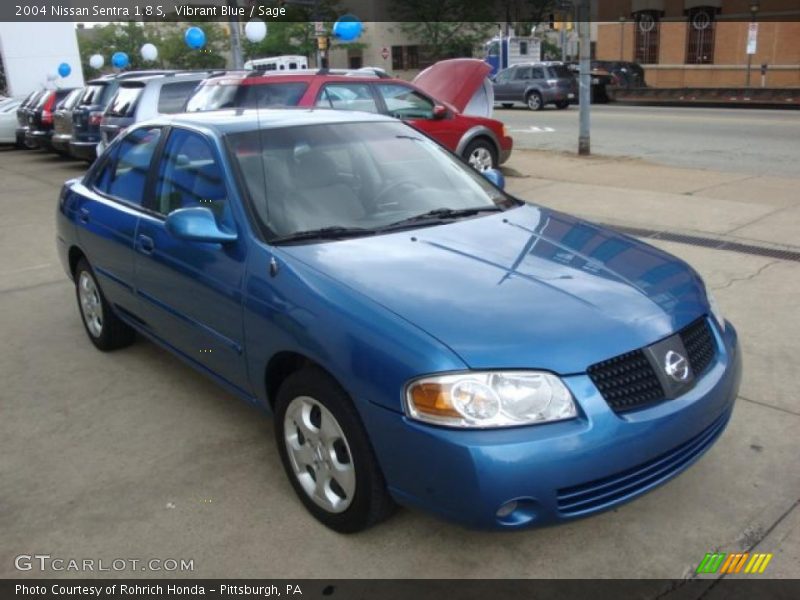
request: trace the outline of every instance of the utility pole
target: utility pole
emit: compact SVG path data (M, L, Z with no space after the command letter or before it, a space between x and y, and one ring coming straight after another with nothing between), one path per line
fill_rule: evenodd
M590 54L591 49L590 36L590 0L578 0L579 53L580 57L579 70L579 119L580 117L578 155L590 155L590 121L591 99Z
M231 16L229 17L230 37L231 51L233 67L235 69L243 69L243 63L238 17L235 15L235 11L231 11ZM237 3L236 0L228 0L228 7L235 8Z

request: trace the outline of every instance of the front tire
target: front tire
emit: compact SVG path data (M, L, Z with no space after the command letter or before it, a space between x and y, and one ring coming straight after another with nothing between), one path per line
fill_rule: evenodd
M384 479L361 421L349 397L333 378L319 368L306 367L290 375L281 386L276 399L274 422L278 450L286 473L296 493L309 512L324 525L340 533L354 533L368 528L387 517L394 510L394 503L388 493Z
M135 334L133 329L117 317L106 300L88 263L85 259L80 259L76 267L74 276L78 306L85 329L90 340L99 350L110 351L130 345L135 340Z
M466 148L463 154L464 159L478 172L484 172L490 169L497 168L498 164L497 151L493 144L489 141L483 138L479 138L469 143Z

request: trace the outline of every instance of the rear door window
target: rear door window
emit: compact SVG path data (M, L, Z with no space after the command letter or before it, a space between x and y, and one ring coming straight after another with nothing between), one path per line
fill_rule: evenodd
M198 81L182 81L184 82L167 83L163 84L160 91L157 108L158 112L164 114L172 114L182 112L185 104L187 100L197 86Z
M115 158L104 165L94 182L95 189L128 203L138 206L142 205L143 197L152 158L161 136L161 128L142 128L133 131L124 137L119 144L115 152Z
M541 79L545 79L545 73L543 68L539 67L535 67L531 69L532 73L531 78L536 80Z
M532 78L532 71L531 67L518 67L514 75L514 80L527 80Z
M369 85L362 83L331 83L324 86L320 92L316 104L317 107L329 108L341 110L352 110L379 113L378 108Z
M128 85L126 86L120 86L111 101L106 111L106 115L117 117L128 117L133 115L140 95L143 89L143 85L135 86Z

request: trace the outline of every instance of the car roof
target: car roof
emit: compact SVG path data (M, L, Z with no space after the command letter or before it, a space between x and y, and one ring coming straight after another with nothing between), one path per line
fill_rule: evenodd
M144 85L154 82L194 81L201 81L216 73L212 71L193 72L188 71L186 72L177 72L161 74L144 75L144 76L126 78L119 83L123 86Z
M147 121L147 125L181 125L214 130L220 135L264 129L322 124L369 122L397 122L397 120L387 116L357 111L337 111L328 109L302 108L282 108L278 109L227 109L203 112L185 113L160 117Z

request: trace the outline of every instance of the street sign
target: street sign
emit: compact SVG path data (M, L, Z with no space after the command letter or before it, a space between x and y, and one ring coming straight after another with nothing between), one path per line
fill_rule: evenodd
M388 47L383 47L381 51L381 56L384 60L388 59L389 55L390 55L390 51Z
M749 25L747 43L747 47L746 52L748 55L752 55L756 53L757 44L758 28L758 22L751 22Z
M318 22L314 22L314 31L315 35L323 35L324 33L324 22L322 22L316 21Z

